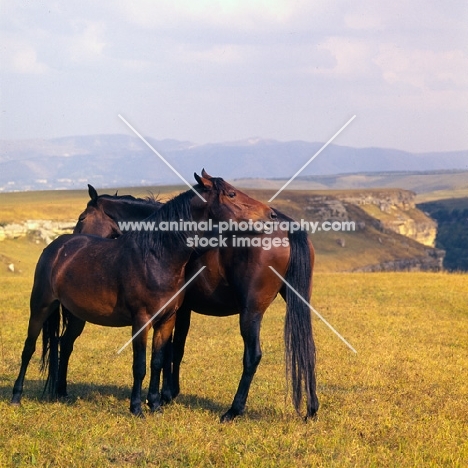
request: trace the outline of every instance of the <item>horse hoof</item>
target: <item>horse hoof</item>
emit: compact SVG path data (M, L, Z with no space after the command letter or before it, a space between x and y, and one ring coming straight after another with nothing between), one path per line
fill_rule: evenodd
M157 406L150 408L150 413L153 414L159 414L163 413L163 409L162 406Z
M303 419L304 419L304 422L313 421L317 421L318 417L318 416L317 412L314 412L314 413L306 415Z
M13 406L20 406L21 401L21 397L22 395L18 393L13 393L12 397L10 401L10 405Z
M132 410L131 413L134 417L143 419L145 416L141 409L137 410Z
M233 421L240 413L236 412L231 409L221 416L220 421L222 423L227 423Z
M162 406L164 403L161 398L158 398L153 401L151 401L151 402L147 400L146 403L151 413L158 413L162 412Z
M317 420L318 415L317 417L319 406L319 404L317 400L316 399L315 405L312 406L307 409L307 412L305 418L304 416L304 421L312 420L313 421Z
M168 394L161 394L161 405L166 405L172 403L173 399L172 395L170 393Z

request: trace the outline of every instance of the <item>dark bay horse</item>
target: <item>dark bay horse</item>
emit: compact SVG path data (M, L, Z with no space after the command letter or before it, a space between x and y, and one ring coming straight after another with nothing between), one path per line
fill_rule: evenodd
M172 388L168 387L170 380L164 379L161 399L168 401L180 392L179 375L192 310L202 314L216 316L240 314L240 328L244 343L243 373L231 407L222 417L221 421L228 421L243 413L251 382L261 358L260 337L260 325L264 313L279 292L287 303L284 335L287 370L291 377L294 406L299 414L303 390L306 397L306 417L313 417L318 409L315 374L315 348L312 332L310 309L269 269L270 264L306 299L310 300L314 251L306 232L300 231L292 233L277 232L261 235L262 238L287 237L289 245L282 245L270 249L229 247L210 250L197 257L192 257L187 266L186 272L189 277L202 266L207 267L188 288L184 301L177 313L173 342ZM119 230L117 221L141 220L161 207L145 200L104 195L99 196L93 187L89 186L90 200L76 227L76 231L111 237ZM66 389L66 366L75 340L83 328L84 322L66 330L62 347L64 371L60 373L59 389ZM290 218L276 211L278 221L292 222Z
M183 302L184 293L177 294L184 287L186 266L193 252L187 242L190 236L204 234L191 224L192 231L164 231L128 232L115 239L110 239L82 234L63 235L56 239L43 251L36 268L30 303L30 317L27 338L23 348L20 372L13 389L12 404L20 404L26 371L41 330L48 348L43 350L43 363L48 351L49 377L53 389L58 376L58 360L59 308L61 303L67 314L75 316L82 321L88 321L99 325L116 327L131 326L133 338L133 384L130 402L130 410L134 415L142 416L141 401L142 382L146 373L146 342L150 327L154 328L151 363L151 375L147 399L151 412L160 408L159 378L162 367L164 346L172 334L177 310ZM221 179L209 177L194 175L198 183L193 189L179 195L154 212L150 219L156 223L184 220L198 222L210 219L216 221L229 220L246 221L253 219L265 222L277 217L271 208L249 197ZM193 190L200 192L206 201L202 201Z

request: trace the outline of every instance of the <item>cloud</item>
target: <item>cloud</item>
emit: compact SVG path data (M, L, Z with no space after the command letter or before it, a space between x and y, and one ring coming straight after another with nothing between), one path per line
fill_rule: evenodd
M119 10L126 20L145 28L152 28L159 27L166 28L184 24L195 24L199 27L210 25L218 27L239 28L243 30L256 28L263 23L284 23L289 19L295 9L290 2L283 0L199 0L195 2L190 0L182 0L177 2L144 0L137 2L122 1L117 2Z
M188 45L183 45L179 47L178 60L187 63L198 63L203 62L217 65L241 63L245 62L245 48L235 44L217 44L203 49L197 48L193 49Z
M48 67L38 59L38 55L35 47L26 41L12 37L7 37L5 34L1 40L2 46L0 49L0 58L1 68L5 71L12 73L25 74L42 74L48 72Z
M398 83L405 83L420 89L439 89L468 86L468 56L464 51L457 49L440 52L429 50L413 49L409 48L403 49L393 44L382 44L375 62L382 69L382 75L386 82L392 85Z
M382 19L380 15L373 13L368 12L362 13L352 13L345 15L344 20L346 27L352 30L362 30L366 31L373 30L382 30Z
M74 25L75 33L70 40L69 49L69 56L72 61L82 63L92 62L101 58L106 44L104 37L105 30L105 26L102 22L80 21L76 21Z
M137 121L148 122L148 135L157 127L158 135L204 142L248 137L253 134L285 140L294 139L318 140L333 131L335 124L355 113L361 118L348 135L356 135L368 115L368 121L377 122L382 113L388 116L385 127L373 129L373 144L377 146L379 137L388 146L400 146L400 138L391 143L389 127L393 124L395 136L401 127L411 125L414 130L413 150L420 143L428 146L426 135L439 125L439 115L452 124L443 139L436 139L439 146L465 147L466 137L451 127L466 115L467 72L466 9L460 2L402 1L382 3L366 0L355 2L315 0L180 0L100 1L60 2L46 0L42 2L5 2L0 20L3 35L0 59L9 92L2 104L14 119L1 123L2 134L11 137L36 128L36 135L43 137L45 131L54 135L121 131L121 122L112 123L116 113L125 111ZM74 117L52 120L52 116L66 111ZM18 73L30 75L18 81ZM366 131L360 143L371 136ZM15 101L14 96L21 96L22 103Z
M319 50L325 51L329 53L333 60L333 66L324 68L319 68L312 70L314 74L347 79L355 79L359 77L367 76L372 70L372 59L375 47L368 42L362 39L343 37L329 37L317 46Z

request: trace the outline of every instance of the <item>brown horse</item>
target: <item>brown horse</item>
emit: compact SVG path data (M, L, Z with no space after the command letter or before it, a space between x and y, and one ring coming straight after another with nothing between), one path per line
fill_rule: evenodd
M246 221L253 219L265 222L277 217L271 208L249 197L221 179L208 177L194 175L198 183L194 188L175 197L152 215L151 220L156 223L185 220L192 226L192 231L166 231L129 232L114 240L81 234L60 236L44 250L37 264L30 303L30 317L27 337L22 354L21 368L13 389L12 404L20 404L25 374L38 337L42 328L45 342L49 344L49 379L56 380L58 376L58 310L60 302L69 314L99 325L116 327L131 326L133 338L133 384L129 409L134 415L142 416L141 401L141 389L146 370L146 344L149 328L154 327L151 364L151 375L147 399L151 412L160 408L159 377L163 364L163 349L171 334L174 327L176 312L183 302L186 266L194 250L188 246L189 236L204 235L198 230L199 222L211 219L218 221L229 220ZM195 190L203 195L205 202L195 194ZM44 363L47 348L43 354Z
M284 338L285 337L287 371L291 375L294 406L299 413L304 389L307 404L306 417L313 417L318 409L315 375L315 347L312 334L310 310L293 292L282 283L268 266L272 266L305 298L310 299L314 251L306 233L302 231L292 233L276 232L259 236L267 241L279 235L282 245L269 249L250 247L228 247L210 250L198 257L191 258L187 267L187 276L193 275L202 266L207 266L189 287L183 303L177 314L173 343L172 389L168 378L163 380L162 401L168 401L180 392L179 380L180 365L190 324L191 310L207 315L220 316L240 314L240 326L244 344L244 368L237 392L231 407L222 417L222 421L228 421L243 413L251 382L261 358L261 353L259 337L261 321L264 313L279 292L287 303ZM144 219L161 206L146 200L105 195L99 196L93 187L89 186L90 203L82 214L76 227L76 232L84 232L104 236L111 236L119 230L118 222ZM67 329L61 343L61 369L59 380L59 393L66 394L66 367L75 340L83 328L84 322ZM290 218L276 211L278 221L292 222ZM166 369L171 367L166 361ZM288 243L283 242L286 236Z

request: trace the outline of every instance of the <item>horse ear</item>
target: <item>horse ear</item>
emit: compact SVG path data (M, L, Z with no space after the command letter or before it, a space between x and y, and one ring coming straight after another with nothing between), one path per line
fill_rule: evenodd
M212 182L208 179L203 177L198 176L195 172L194 175L194 176L199 185L208 190L212 188L213 186Z
M202 170L202 176L205 178L210 179L213 177L211 176L206 172L204 168Z
M90 197L92 201L96 201L98 197L98 194L96 190L92 185L88 184L88 192Z
M114 196L116 197L118 195L118 191L117 189Z

